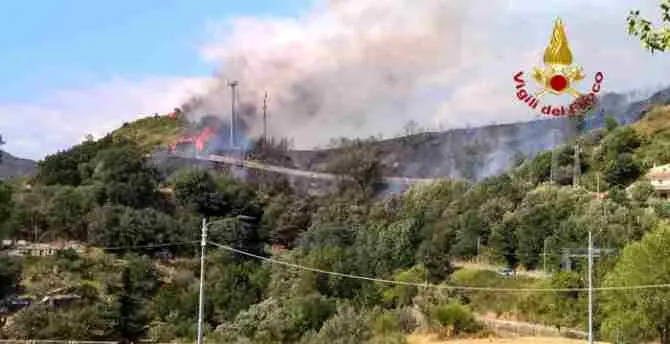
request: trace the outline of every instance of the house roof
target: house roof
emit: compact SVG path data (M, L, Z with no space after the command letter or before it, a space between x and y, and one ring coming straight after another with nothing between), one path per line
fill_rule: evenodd
M667 165L662 165L651 168L646 175L649 178L653 180L654 179L670 179L670 164L665 164Z

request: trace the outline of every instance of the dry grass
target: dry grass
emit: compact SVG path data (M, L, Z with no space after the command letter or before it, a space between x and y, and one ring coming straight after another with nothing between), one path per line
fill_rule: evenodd
M144 150L149 151L157 147L166 145L174 142L183 135L183 129L177 120L164 116L155 117L151 116L134 121L114 131L113 135L117 137L121 136L134 141Z
M648 135L654 135L670 130L670 106L656 106L651 109L645 116L643 119L633 125L635 128Z
M438 340L434 335L412 335L408 337L409 344L580 344L586 342L583 340L577 340L554 337L527 337L505 338L495 338L473 339L458 339L442 341Z

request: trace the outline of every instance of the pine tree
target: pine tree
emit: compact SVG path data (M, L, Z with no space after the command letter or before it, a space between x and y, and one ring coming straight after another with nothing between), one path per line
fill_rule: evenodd
M134 343L144 335L146 331L145 326L147 319L143 311L143 307L141 301L135 292L134 284L131 278L130 269L125 267L122 274L122 283L117 301L118 310L117 311L118 320L116 328L116 332L121 344L127 344Z

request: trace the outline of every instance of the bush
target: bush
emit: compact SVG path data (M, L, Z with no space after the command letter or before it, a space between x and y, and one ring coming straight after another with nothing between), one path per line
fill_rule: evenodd
M481 326L475 319L471 312L459 303L449 303L451 304L436 307L432 312L431 317L434 322L443 330L447 330L448 335L449 334L457 335L463 333L473 333L481 330Z
M653 208L656 215L662 218L670 218L670 202L666 201L658 200L653 203Z
M415 315L415 311L411 308L407 307L401 309L397 311L398 313L398 324L401 332L408 334L415 332L420 326L419 322Z
M390 311L386 311L378 316L374 321L373 326L374 333L380 335L387 335L399 332L401 331L399 318L398 313Z
M307 344L321 344L325 343L332 344L357 344L364 343L372 338L372 332L369 323L369 316L364 312L358 312L352 307L348 305L341 306L336 315L324 323L318 334L308 333L300 343Z

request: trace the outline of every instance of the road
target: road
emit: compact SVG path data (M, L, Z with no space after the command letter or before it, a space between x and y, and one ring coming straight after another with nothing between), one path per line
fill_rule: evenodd
M339 175L328 173L309 171L302 170L272 165L250 160L241 160L235 156L213 155L203 156L177 156L186 159L194 159L227 164L237 166L241 165L246 168L267 171L297 177L323 180L352 179L350 176ZM417 178L395 177L384 177L383 180L388 183L404 185L410 185L424 183L430 183L441 180L441 178Z

